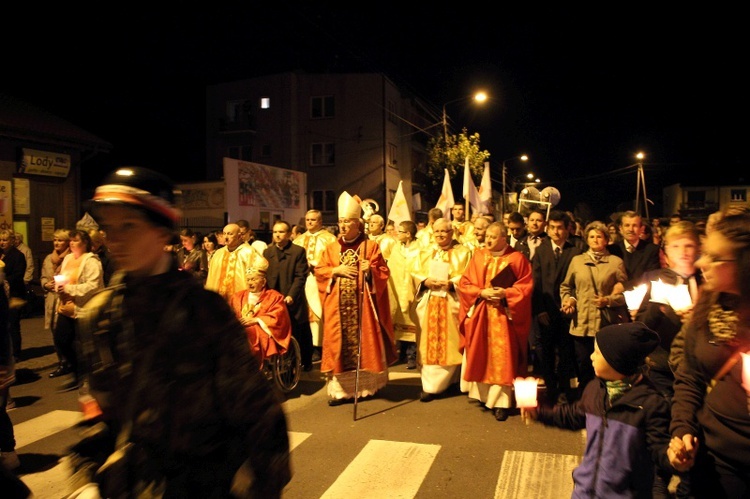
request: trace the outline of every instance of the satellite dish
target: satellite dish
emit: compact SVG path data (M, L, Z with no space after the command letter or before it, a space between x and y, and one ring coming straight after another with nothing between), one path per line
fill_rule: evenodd
M541 200L541 193L536 187L528 186L522 189L519 195L518 211L525 217L529 215L532 209L539 205L537 202ZM532 201L530 202L524 202L526 201Z
M550 186L545 188L540 192L541 197L541 201L549 202L552 207L558 204L561 198L559 190L554 187Z

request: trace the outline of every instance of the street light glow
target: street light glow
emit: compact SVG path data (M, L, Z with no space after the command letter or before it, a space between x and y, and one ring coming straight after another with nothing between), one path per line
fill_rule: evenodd
M446 109L447 105L458 102L471 99L479 103L484 103L488 99L488 95L484 91L480 91L473 94L449 101L443 104L442 109L442 122L444 134L444 143L448 144L447 143L448 131L448 122Z
M639 160L643 160L645 156L643 152L639 152L636 154L636 158Z

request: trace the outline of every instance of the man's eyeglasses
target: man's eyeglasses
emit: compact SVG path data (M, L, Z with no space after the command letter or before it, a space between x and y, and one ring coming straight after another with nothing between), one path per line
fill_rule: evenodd
M730 262L735 262L737 259L723 258L719 258L714 255L707 253L703 253L700 258L704 260L710 264L716 264Z

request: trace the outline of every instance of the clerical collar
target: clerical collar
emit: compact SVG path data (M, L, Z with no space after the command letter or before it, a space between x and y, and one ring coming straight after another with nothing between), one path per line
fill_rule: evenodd
M506 245L502 250L490 252L493 257L501 256L505 254L510 246L508 245Z
M351 244L353 243L360 237L361 233L360 231L353 239L349 240L348 240L342 235L341 240L346 244Z

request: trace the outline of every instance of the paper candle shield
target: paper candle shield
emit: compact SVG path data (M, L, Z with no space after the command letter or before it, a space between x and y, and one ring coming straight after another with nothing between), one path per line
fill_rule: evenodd
M538 382L536 378L532 377L522 378L518 377L513 381L516 401L516 406L519 408L530 408L537 407L537 388Z

